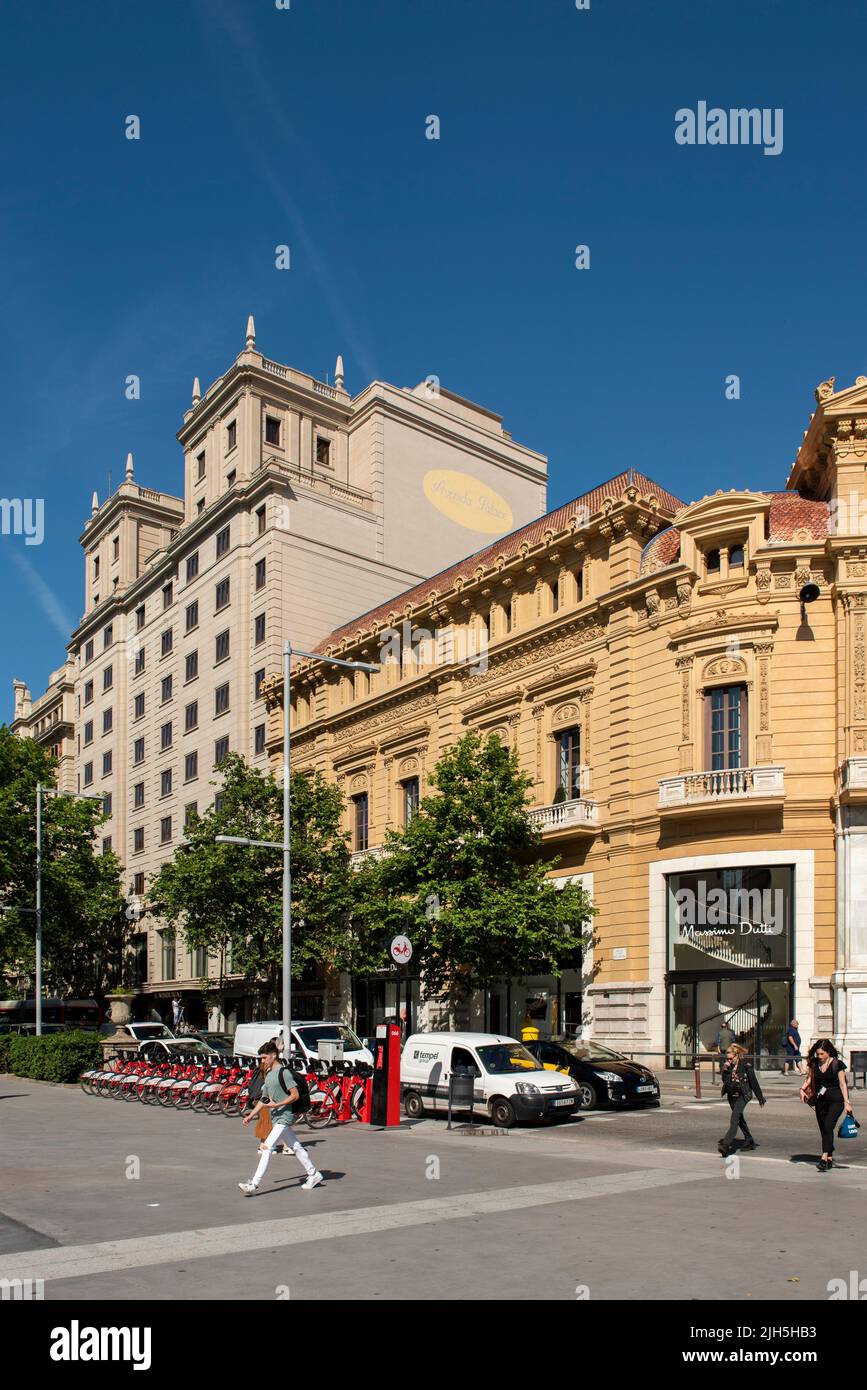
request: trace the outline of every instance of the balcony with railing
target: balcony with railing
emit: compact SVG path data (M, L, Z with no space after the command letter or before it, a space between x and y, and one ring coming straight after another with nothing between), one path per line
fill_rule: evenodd
M385 847L381 845L377 845L366 849L352 852L350 856L350 866L354 868L358 867L368 860L374 860L382 858L386 854Z
M785 794L783 766L757 766L703 771L660 779L658 808L661 813L749 805L757 808L782 804Z
M867 801L867 757L861 756L855 756L846 758L842 764L839 771L840 796L843 801Z
M529 811L530 822L545 835L586 834L594 834L600 829L599 805L597 801L584 796L534 808Z

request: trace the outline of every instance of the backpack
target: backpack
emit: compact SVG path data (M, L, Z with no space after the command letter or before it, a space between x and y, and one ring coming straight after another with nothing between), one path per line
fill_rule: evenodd
M287 1093L293 1089L298 1089L298 1099L290 1103L293 1115L302 1115L310 1109L311 1101L309 1087L306 1077L302 1074L295 1074L285 1065L280 1068L280 1081ZM287 1073L290 1079L288 1085L285 1079Z

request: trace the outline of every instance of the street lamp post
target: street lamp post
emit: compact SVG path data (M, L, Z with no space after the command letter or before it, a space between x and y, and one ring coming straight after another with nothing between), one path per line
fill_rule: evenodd
M284 1047L291 1051L291 934L292 927L291 904L291 801L290 778L291 756L290 721L291 693L291 656L315 660L323 664L373 673L380 669L378 664L347 660L294 649L287 639L283 646L283 838L281 843L255 840L236 836L216 836L218 843L232 843L249 847L262 847L282 850L283 861L282 908L282 1008Z

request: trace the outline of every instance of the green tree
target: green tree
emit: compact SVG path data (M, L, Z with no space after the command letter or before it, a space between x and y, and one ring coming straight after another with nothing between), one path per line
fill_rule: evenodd
M184 842L156 876L149 887L150 909L182 932L190 948L213 948L230 963L231 973L264 985L269 1010L279 1001L282 971L282 856L277 850L216 844L216 835L234 835L277 842L282 840L282 788L272 774L252 769L240 755L233 754L221 765L222 781L219 809L213 805L186 825ZM350 866L346 835L341 828L343 805L340 792L317 774L294 773L291 779L292 809L291 834L293 923L292 974L297 978L311 962L332 972L348 969L360 955L360 944L351 917L356 887Z
M105 820L100 803L50 794L43 796L42 836L43 852L43 991L78 997L98 995L121 978L128 930L123 910L119 860L114 853L96 853L96 829ZM6 726L0 726L0 903L11 909L35 906L36 866L36 786L40 781L48 793L55 789L56 762L35 740L15 738ZM19 990L24 976L34 977L35 919L33 913L8 910L0 914L0 973L3 992Z
M521 771L516 754L506 749L495 735L485 740L469 732L441 757L429 779L435 794L424 798L409 825L387 837L384 857L377 862L378 893L368 894L362 910L367 933L404 931L412 941L427 993L465 995L499 980L547 971L557 976L572 959L594 910L587 892L575 883L558 888L547 874L557 861L541 857L541 836L526 814L530 779ZM439 918L430 918L431 900L435 894L439 904Z

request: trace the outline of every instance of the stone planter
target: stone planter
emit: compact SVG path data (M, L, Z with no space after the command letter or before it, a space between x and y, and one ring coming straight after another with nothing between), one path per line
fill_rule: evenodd
M133 993L108 995L109 1012L110 1020L116 1025L124 1025L130 1021L132 1001L135 997Z

